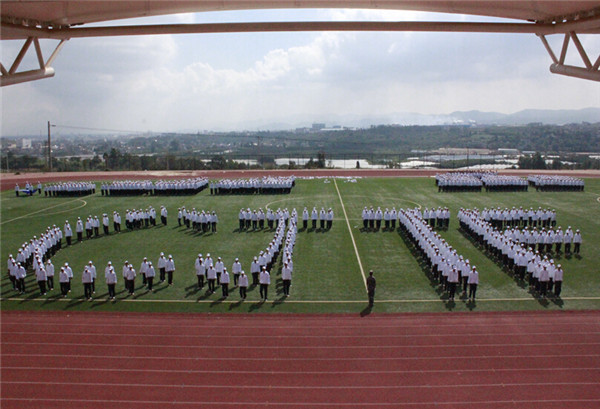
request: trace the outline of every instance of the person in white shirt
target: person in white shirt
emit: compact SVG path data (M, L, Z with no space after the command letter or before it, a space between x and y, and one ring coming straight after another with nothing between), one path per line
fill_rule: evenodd
M261 272L261 267L258 261L256 256L255 255L251 264L251 271L250 269L252 276L252 285L255 285L254 286L259 284L259 279L258 281L260 270Z
M206 276L208 284L208 289L209 293L213 294L215 290L215 286L217 278L217 274L214 266L210 264L206 270Z
M64 267L61 267L61 269L59 275L59 281L61 290L61 294L65 297L66 297L69 290L70 279L69 276Z
M469 299L473 301L475 301L477 287L479 282L478 273L475 266L473 266L471 271L469 273L468 283L469 285Z
M84 295L86 299L91 301L92 299L92 274L88 266L86 266L82 274L82 281L84 288Z
M42 295L46 295L46 290L47 278L46 271L43 266L43 263L36 268L36 279L38 283L40 290L40 294Z
M163 252L161 252L157 264L157 266L159 270L159 275L160 283L164 282L165 281L166 271L166 264L167 260L165 257Z
M238 282L240 295L240 296L242 300L245 300L246 298L247 289L248 285L248 277L242 269Z
M47 278L48 290L51 291L54 289L54 277L55 271L54 266L51 261L51 259L48 259L45 266L46 274Z
M156 274L152 262L148 262L148 265L145 272L146 281L148 290L153 293L153 280Z
M564 274L562 268L560 264L558 264L555 271L554 278L554 293L555 297L560 298L561 290L562 290L563 274Z
M240 272L241 274L242 268L241 263L240 263L238 258L236 258L232 266L232 271L234 282L234 286L237 286Z
M144 257L139 269L139 271L142 276L142 284L145 285L147 284L146 271L147 273L148 265L148 261L146 257Z
M259 279L260 285L260 295L261 297L265 302L268 298L268 288L271 282L270 281L270 275L268 271L267 272L266 267L263 267L262 271L261 271Z
M89 269L92 276L91 289L93 294L94 292L95 294L95 290L96 272L96 267L94 266L92 261L90 260L87 267Z
M172 255L169 255L168 259L165 266L165 270L167 274L168 278L168 284L171 285L173 284L173 275L175 271L175 266L174 261Z
M579 229L578 228L573 236L574 252L574 254L579 254L580 252L580 248L582 241L582 237Z
M222 290L222 294L223 298L229 297L228 296L228 288L230 280L229 274L226 269L224 269L219 278L219 282L221 286Z
M216 271L217 277L217 283L220 283L220 277L224 270L225 269L224 264L221 258L222 257L218 257L217 261L214 266Z
M198 254L198 256L196 260L195 261L195 269L197 277L198 285L198 289L202 289L204 285L204 281L206 273L206 269L204 264L204 260L202 258L202 254Z
M72 269L69 265L67 261L64 266L65 272L66 272L69 279L68 284L68 292L71 292L71 283L74 276L73 273Z
M126 286L128 290L130 295L134 296L135 286L135 282L136 272L134 268L133 269L133 265L129 264L127 269L125 273L125 280L127 280Z
M281 276L283 284L283 292L286 297L289 297L289 291L291 283L292 277L292 270L289 266L287 262L284 262L284 266L282 268L281 272Z
M116 299L115 298L115 288L117 281L117 276L115 272L113 267L111 266L109 261L109 264L105 273L106 285L107 283L109 298L112 300Z

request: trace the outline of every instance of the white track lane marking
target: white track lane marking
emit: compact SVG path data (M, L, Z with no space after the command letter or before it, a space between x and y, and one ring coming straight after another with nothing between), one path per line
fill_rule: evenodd
M488 347L524 347L547 346L599 346L600 342L562 342L558 343L498 343L492 344L480 343L470 344L466 343L454 344L445 344L444 348ZM46 347L50 346L101 347L115 348L116 347L124 347L129 348L139 346L139 344L119 344L113 343L109 344L101 343L63 342L55 342L51 343L43 342L7 342L1 343L4 345L38 345ZM419 349L440 348L440 344L422 345L389 345L385 345L329 346L319 346L318 349L379 349ZM194 349L221 349L224 347L215 345L181 345L145 344L144 347L161 348ZM244 349L258 350L263 349L268 351L277 350L302 350L315 349L315 346L295 346L291 347L274 345L276 346L243 346ZM94 370L89 368L80 368L83 370ZM590 369L600 369L600 368L587 368ZM570 368L575 369L579 370L579 368ZM22 367L14 367L17 369Z
M204 384L200 385L186 384L168 384L162 383L158 384L148 383L124 383L84 382L63 382L21 381L6 381L2 384L13 385L35 385L70 386L90 386L117 387L145 387L172 388L203 389L231 389L231 385L215 384ZM305 386L283 385L238 385L235 386L236 389L260 389L299 390L308 389L331 390L342 389L346 390L353 389L423 389L421 388L431 389L435 387L431 385L386 385L382 386L372 385L353 385L327 386L309 385ZM480 383L436 385L435 388L470 388L493 387L536 386L534 387L551 386L586 386L597 385L597 382L527 382L523 383Z
M351 238L359 266L363 280L366 291L367 289L366 278L362 264L355 241L350 224L342 198L335 178L334 179L334 184L340 201L346 222Z
M308 362L319 361L323 362L336 361L413 361L473 359L523 359L570 358L595 358L600 357L600 354L545 354L541 355L465 355L439 356L429 357L425 356L413 357L385 357L381 358L377 357L357 358L300 358L288 357L282 358L270 357L268 361L299 362ZM178 357L170 356L167 358L154 355L101 355L101 359L124 359L129 360L133 358L137 359L162 360L166 359L171 360L200 361L239 361L240 357ZM25 357L48 358L59 358L64 359L64 354L42 354L20 353L2 353L1 357L15 357L20 358ZM100 355L74 354L68 354L72 358L90 358L97 359ZM254 358L250 357L244 357L244 361L257 361L264 362L265 358L263 357Z
M267 406L274 407L285 406L313 408L318 407L357 407L361 408L368 407L417 407L463 406L476 404L478 408L494 404L510 405L512 407L519 407L519 403L528 407L531 404L545 404L556 403L563 404L572 403L587 404L580 407L589 407L593 403L600 402L600 399L551 399L529 400L497 400L475 401L439 401L417 402L395 402L391 403L381 402L359 402L361 403L350 402L332 403L331 401L323 402L294 402L290 401L282 402L230 401L172 401L174 400L162 401L155 400L147 401L141 400L75 399L41 398L27 397L29 398L2 398L2 401L19 401L32 402L36 401L45 402L61 402L70 403L77 402L83 404L99 403L106 404L110 403L127 405L131 404L154 405L163 405L167 407L171 407L177 405L208 407L215 405L221 406L244 407L263 407ZM431 385L431 389L436 388Z
M320 335L301 335L297 334L287 335L269 335L268 339L320 339L324 338L331 339L351 339L355 338L364 339L396 338L400 339L405 338L439 338L439 333L433 334L400 334L384 335L372 334L350 335L334 335L330 334ZM101 337L132 336L137 337L162 338L225 338L230 339L232 335L202 334L159 334L137 333L108 333L93 333L94 336ZM448 334L447 337L457 336L460 337L485 337L530 336L544 336L557 335L555 331L541 332L520 332L486 333L468 333L468 332L452 335ZM70 336L83 336L93 334L88 332L40 331L12 331L4 329L1 334L6 335L10 334L17 335L60 335L61 337ZM577 332L570 331L562 335L599 335L600 332L581 331ZM235 338L264 338L264 335L243 335L237 334Z
M46 211L53 208L57 207L77 201L79 201L85 203L81 206L77 208L73 209L69 209L68 211L75 210L79 208L84 207L88 204L87 203L86 201L78 198L70 201L61 203L56 205L45 208L31 213L1 222L0 225L2 225L8 223L25 218L26 218L32 215Z
M271 375L303 375L307 374L314 375L341 375L356 374L360 375L373 374L404 374L445 373L458 374L467 372L469 373L508 372L557 371L561 372L568 371L595 371L600 370L600 367L579 367L575 368L561 367L550 367L545 366L537 368L519 368L521 367L509 368L471 369L425 369L403 370L351 370L347 371L341 370L324 371L280 370L276 371L268 370L235 370L235 374L240 375L268 374ZM208 374L223 374L232 375L231 369L220 370L204 369L159 369L137 368L117 368L63 367L51 367L41 366L33 367L11 366L2 366L3 370L59 371L109 372L128 373L140 373L138 372L161 373ZM306 348L316 349L321 347L311 346ZM435 346L439 349L439 344Z

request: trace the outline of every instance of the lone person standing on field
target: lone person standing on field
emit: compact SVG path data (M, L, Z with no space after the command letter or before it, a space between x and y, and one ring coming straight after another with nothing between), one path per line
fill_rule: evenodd
M373 272L372 270L369 272L369 276L366 281L367 285L367 289L369 301L369 307L373 307L376 285L376 280L373 276Z

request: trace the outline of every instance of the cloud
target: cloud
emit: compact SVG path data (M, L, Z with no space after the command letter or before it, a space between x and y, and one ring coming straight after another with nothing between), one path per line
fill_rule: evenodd
M172 131L183 129L235 129L288 120L299 116L320 118L332 114L363 116L406 111L432 114L474 109L510 112L527 108L578 108L600 105L600 88L595 83L550 75L547 68L551 62L538 38L532 35L325 32L320 33L235 34L203 36L156 36L71 40L56 61L57 78L3 89L2 134L37 133L44 128L46 120L64 124L103 128ZM422 13L404 13L356 10L318 10L309 16L316 20L423 19ZM599 46L598 36L583 39L591 46ZM187 21L206 19L205 15L196 18L180 17Z

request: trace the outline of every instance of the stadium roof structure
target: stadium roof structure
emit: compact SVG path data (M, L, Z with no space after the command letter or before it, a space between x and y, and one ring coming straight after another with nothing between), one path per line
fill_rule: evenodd
M577 34L600 34L600 0L543 0L539 1L523 0L459 0L453 1L435 0L207 0L86 1L2 0L0 33L3 40L26 40L21 51L9 68L1 65L0 86L8 85L50 77L55 74L51 65L65 41L74 38L137 35L252 32L333 31L408 31L498 33L518 33L538 35L552 59L551 72L600 82L600 56L594 61L590 60ZM86 27L86 24L132 18L187 13L241 10L272 9L303 9L307 8L344 8L417 11L480 16L521 20L517 22L405 21L350 21L234 23L200 24L118 25ZM40 68L19 73L18 67L33 42ZM56 39L60 42L48 60L44 60L38 39ZM567 49L572 41L581 58L582 66L565 65ZM565 36L559 55L553 51L545 37L554 33Z

